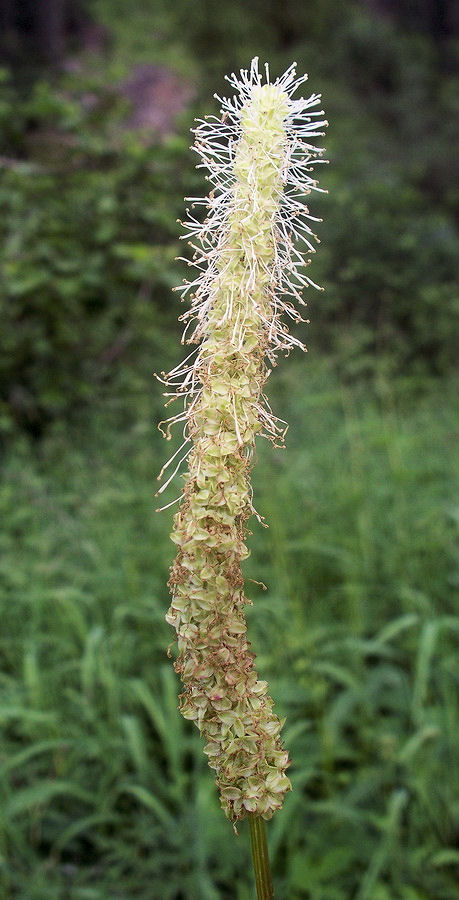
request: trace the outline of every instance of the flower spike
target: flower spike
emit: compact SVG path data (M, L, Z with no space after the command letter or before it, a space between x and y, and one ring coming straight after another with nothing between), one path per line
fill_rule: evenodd
M303 306L302 287L318 287L305 271L317 239L310 225L321 220L310 215L305 197L320 186L312 174L313 165L322 161L322 150L309 143L327 126L317 93L299 100L292 97L308 76L297 77L294 63L272 83L267 65L263 78L256 57L249 68L227 78L237 93L232 98L220 98L221 116L197 120L194 149L212 187L207 198L190 198L184 236L194 251L195 276L177 289L191 302L183 316L185 343L197 345L184 361L163 378L170 402L182 398L184 408L165 422L167 437L173 424L183 422L183 444L161 471L175 466L158 493L168 485L186 458L185 487L171 537L178 549L169 584L173 598L166 619L176 629L179 655L175 667L184 684L180 707L183 715L196 723L206 740L204 751L215 773L223 809L233 823L250 812L269 820L291 786L286 771L290 760L280 741L281 722L274 712L266 681L259 680L247 636L243 609L246 602L240 563L249 555L245 543L245 522L254 512L249 474L256 435L262 435L281 446L288 426L273 414L262 388L279 354L304 345L291 333L284 319L303 321L295 302ZM208 210L203 222L192 210L203 205Z

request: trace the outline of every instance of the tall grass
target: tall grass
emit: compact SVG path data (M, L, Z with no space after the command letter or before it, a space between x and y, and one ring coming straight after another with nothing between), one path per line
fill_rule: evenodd
M272 681L280 715L286 715L285 739L294 760L291 773L294 790L268 829L278 896L303 900L457 900L459 869L459 734L457 562L453 545L459 519L452 492L454 386L432 384L417 393L397 393L382 381L366 388L339 384L326 367L291 363L274 379L274 405L291 423L286 452L261 445L255 475L255 504L271 526L267 532L255 524L246 576L263 577L267 592L254 582L251 595L260 612L250 624L262 676ZM165 621L170 515L154 516L153 479L164 453L153 430L157 407L144 408L133 399L130 408L101 411L72 434L55 433L36 449L18 440L5 460L0 502L3 526L0 565L0 894L1 898L94 900L142 898L168 900L244 900L252 895L245 841L239 840L221 815L197 735L176 712L178 685L164 651L173 636Z

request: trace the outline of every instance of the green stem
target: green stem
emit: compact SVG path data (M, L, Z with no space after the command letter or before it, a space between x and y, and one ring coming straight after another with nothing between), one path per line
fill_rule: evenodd
M250 832L251 840L252 856L258 900L274 900L274 896L266 837L265 823L262 817L254 814L249 814Z

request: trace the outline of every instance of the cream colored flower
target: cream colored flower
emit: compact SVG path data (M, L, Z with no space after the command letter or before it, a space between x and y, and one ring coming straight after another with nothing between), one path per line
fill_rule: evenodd
M169 398L184 398L184 409L167 421L167 434L172 423L184 422L184 443L163 470L176 463L161 492L187 457L189 462L184 491L171 538L179 548L170 579L172 601L166 619L176 629L179 655L175 666L185 684L180 707L184 717L194 721L206 740L204 751L215 773L224 811L233 822L251 811L269 820L291 786L285 771L290 762L280 740L281 722L273 711L267 683L258 679L246 632L244 587L240 564L248 555L245 541L245 523L254 511L249 477L255 436L262 433L275 443L282 442L287 425L273 415L262 389L279 352L304 345L291 334L282 317L302 321L293 301L303 304L300 289L313 283L304 270L307 262L301 246L314 253L311 218L304 196L319 187L310 170L324 152L309 143L310 138L323 134L324 120L319 95L296 100L292 96L307 76L296 78L294 64L272 84L267 69L264 83L255 58L250 69L228 79L238 93L231 99L221 99L221 119L210 117L197 123L194 148L213 188L207 198L188 198L195 206L204 205L208 213L203 223L189 210L185 233L195 252L193 263L198 275L178 289L192 300L190 308L182 317L185 323L184 340L198 347L165 378Z

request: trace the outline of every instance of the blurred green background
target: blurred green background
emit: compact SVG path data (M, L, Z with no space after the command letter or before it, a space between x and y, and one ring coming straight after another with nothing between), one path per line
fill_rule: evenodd
M178 296L170 290L184 276L179 237L184 195L206 192L189 146L193 117L217 110L212 93L226 92L223 76L259 55L279 75L294 58L314 91L321 91L330 125L321 185L330 192L312 200L322 242L310 273L326 292L309 292L308 356L282 361L267 385L274 410L291 424L284 453L260 445L254 475L256 507L269 521L269 531L254 524L246 575L267 584L267 593L249 582L251 638L285 726L294 789L268 830L278 900L459 900L459 578L457 472L458 210L459 17L454 2L239 0L41 0L1 0L0 167L0 429L2 457L0 563L0 898L32 900L233 900L253 898L246 822L237 838L221 812L198 734L177 712L178 682L165 652L174 637L166 622L171 513L155 514L156 475L169 453L155 427L163 415L161 387L151 375L179 362Z

